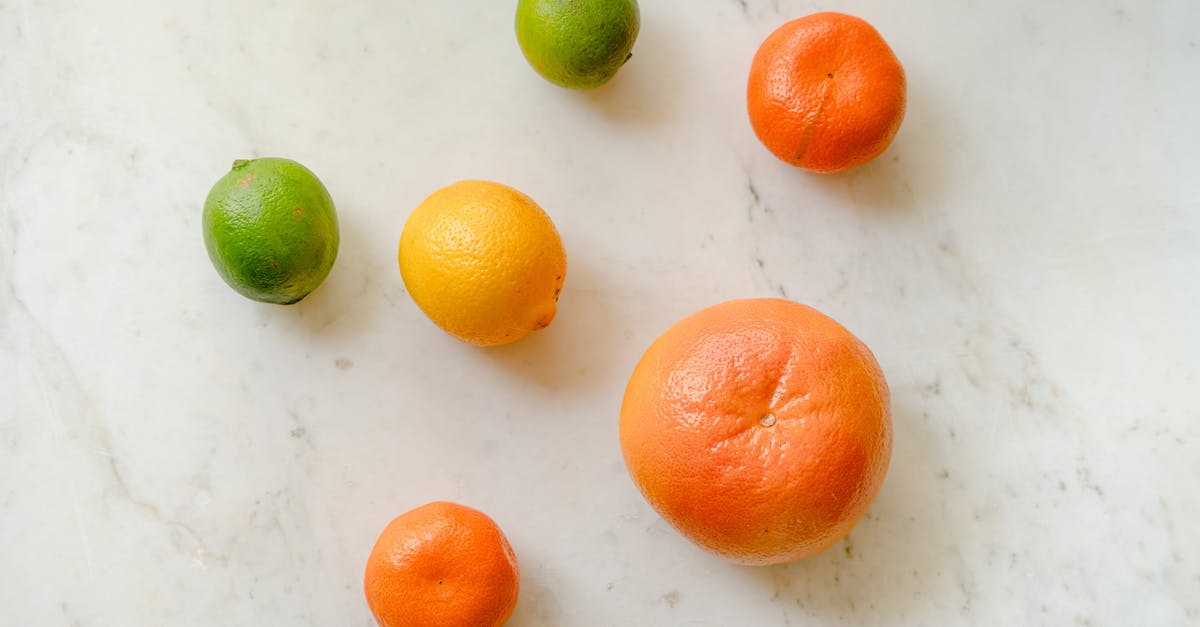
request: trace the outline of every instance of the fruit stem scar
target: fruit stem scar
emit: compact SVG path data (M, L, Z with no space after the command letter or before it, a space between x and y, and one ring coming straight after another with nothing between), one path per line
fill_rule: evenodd
M768 412L761 416L758 420L759 424L764 427L769 427L773 426L776 422L776 417L772 413Z
M239 159L234 161L232 165L232 169L238 169L244 166L250 162L247 160Z

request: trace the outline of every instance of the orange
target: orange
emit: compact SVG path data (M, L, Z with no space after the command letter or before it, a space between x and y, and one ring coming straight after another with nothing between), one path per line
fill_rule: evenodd
M758 50L751 64L747 93L749 118L756 135L771 152L787 163L818 172L836 172L866 163L881 154L893 140L904 116L906 101L906 82L904 70L890 47L872 26L858 17L825 11L790 21L769 35Z
M434 502L402 514L385 527L368 558L364 584L367 602L380 627L496 627L504 624L512 613L518 599L519 571L511 545L494 521L480 511L450 502Z
M890 458L892 437L889 392L882 372L870 350L841 325L810 307L780 299L732 300L700 311L675 324L653 343L637 365L628 384L620 412L620 442L630 476L653 508L682 534L706 550L737 563L756 565L789 562L818 552L843 538L867 510L883 481Z

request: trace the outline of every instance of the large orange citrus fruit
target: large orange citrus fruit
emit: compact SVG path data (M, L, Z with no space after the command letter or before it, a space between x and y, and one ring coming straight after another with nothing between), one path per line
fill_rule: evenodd
M906 77L900 62L879 33L863 19L839 13L822 12L787 22L766 38L752 60L747 91L749 117L756 135L773 154L790 164L818 172L840 171L871 161L888 147L900 126L906 107Z
M864 514L882 484L890 458L892 437L889 392L883 375L871 351L840 324L810 307L779 299L733 300L702 310L675 324L653 343L636 366L626 390L620 413L620 442L631 477L655 511L696 544L731 561L746 564L769 564L791 561L816 553L843 538Z
M380 627L497 627L505 623L514 609L518 598L519 571L511 545L494 521L480 511L454 503L434 502L400 515L383 530L368 559L364 584L367 602Z

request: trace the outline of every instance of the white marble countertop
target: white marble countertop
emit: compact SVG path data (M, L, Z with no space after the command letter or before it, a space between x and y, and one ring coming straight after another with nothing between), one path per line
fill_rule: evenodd
M0 601L6 625L371 625L360 586L365 557L385 522L428 500L451 499L488 511L508 533L524 571L515 627L642 625L1200 625L1200 278L1200 30L1200 4L1186 0L1085 2L642 0L643 29L632 60L609 86L584 95L552 87L528 68L514 40L513 2L0 0ZM770 569L731 566L692 547L652 512L625 475L615 427L622 389L641 351L674 320L725 298L776 294L813 305L843 322L875 350L893 389L896 450L877 503L846 541L811 559ZM557 320L548 330L508 347L484 350L457 343L428 322L404 292L394 256L406 214L433 189L462 178L494 178L531 194L557 221L571 262ZM783 21L820 9L843 9L871 20L891 43L909 73L909 114L893 146L878 161L840 176L813 175L781 165L755 141L744 112L745 72L759 41ZM199 217L207 190L235 157L288 156L313 168L336 198L343 236L338 261L324 286L297 306L253 304L223 285L204 254Z

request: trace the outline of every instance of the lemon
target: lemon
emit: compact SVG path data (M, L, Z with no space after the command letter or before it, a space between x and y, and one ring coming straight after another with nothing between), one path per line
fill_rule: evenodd
M257 301L279 304L291 304L301 300L321 284L332 268L338 251L339 233L334 204L326 188L312 172L297 162L277 157L235 161L231 170L212 187L205 203L202 220L204 240L210 259L223 280L240 294Z
M519 44L530 65L547 80L561 86L580 90L598 87L611 79L630 57L640 26L640 16L636 0L520 0L516 14L516 33Z
M407 290L420 309L440 328L463 342L484 346L510 343L550 324L556 315L557 301L565 279L566 257L559 235L549 216L528 196L508 186L489 181L460 181L434 192L410 214L403 229L398 250L399 268Z

